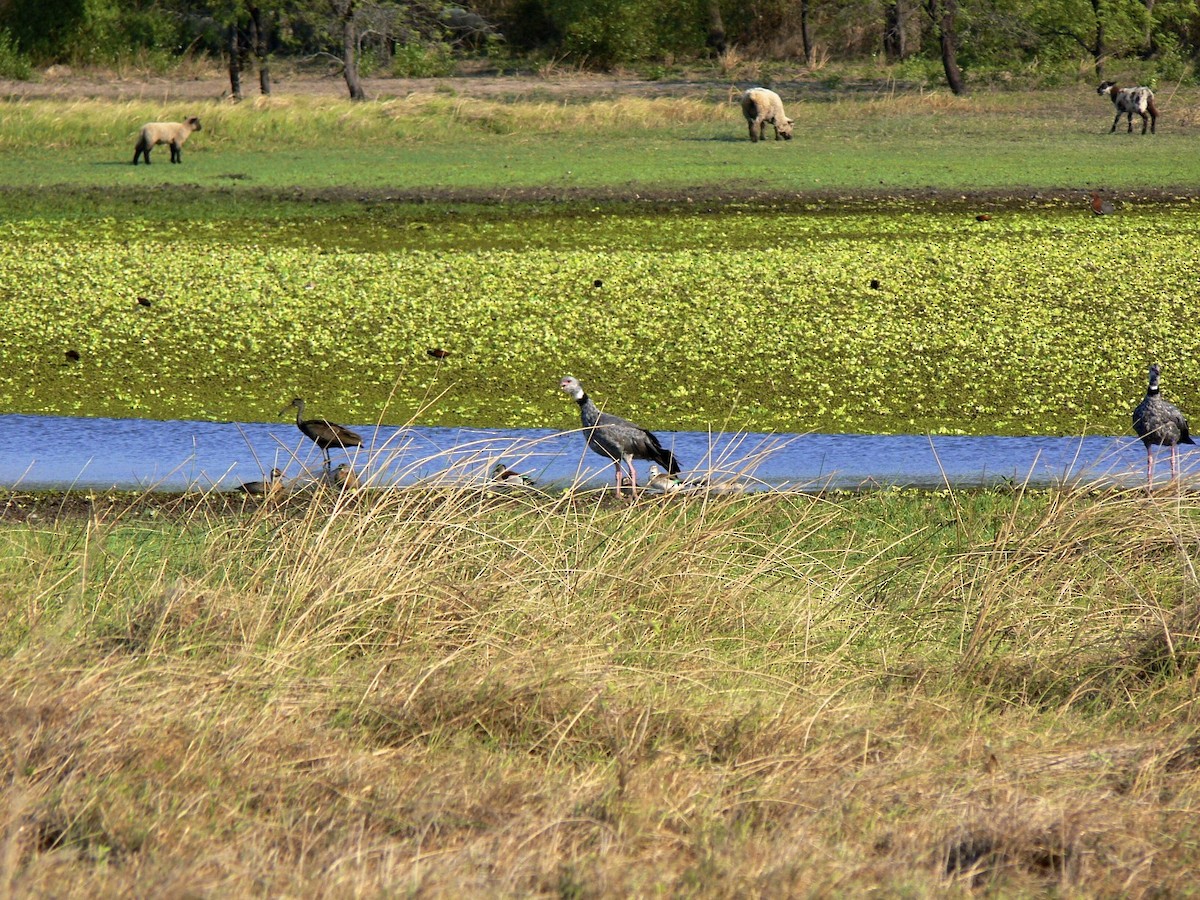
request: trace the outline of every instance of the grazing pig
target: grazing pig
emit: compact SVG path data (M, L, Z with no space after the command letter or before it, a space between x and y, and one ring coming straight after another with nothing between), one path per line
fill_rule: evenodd
M150 149L159 144L169 144L172 163L181 163L181 147L193 131L201 130L200 120L194 116L187 119L184 123L166 122L147 123L141 127L132 164L138 165L139 156L143 156L146 164L150 165Z
M778 94L768 89L756 87L748 89L743 93L741 103L743 113L748 123L750 138L753 143L763 139L766 124L774 125L776 140L791 140L793 131L793 120L786 117L781 99Z
M1132 117L1136 112L1141 118L1143 123L1141 134L1146 134L1148 124L1151 133L1155 133L1158 112L1154 102L1154 95L1150 88L1142 86L1129 88L1119 88L1114 82L1104 81L1097 87L1097 93L1101 95L1108 94L1114 104L1116 111L1110 134L1114 132L1121 116L1126 114L1128 121L1128 132L1133 133Z

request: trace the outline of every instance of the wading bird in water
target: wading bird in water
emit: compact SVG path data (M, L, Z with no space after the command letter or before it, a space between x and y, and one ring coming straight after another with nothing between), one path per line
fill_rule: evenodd
M579 405L583 430L587 445L593 451L614 461L616 473L616 491L620 496L624 464L627 472L632 492L636 493L636 473L633 466L633 459L649 460L664 467L669 475L676 475L681 469L672 452L662 447L657 437L649 431L623 418L600 410L586 393L577 379L566 375L560 382L559 387Z
M324 452L324 467L328 469L331 463L329 449L336 447L347 449L362 445L362 438L356 433L342 426L320 419L303 419L305 400L297 398L279 412L281 416L292 408L296 408L296 424L300 431L309 438Z
M1152 445L1169 446L1172 478L1178 477L1178 443L1195 444L1189 433L1188 423L1182 412L1174 405L1163 398L1160 392L1160 366L1152 363L1149 367L1149 382L1146 396L1135 409L1132 416L1134 430L1145 445L1147 456L1147 472L1148 488L1153 486L1154 459Z

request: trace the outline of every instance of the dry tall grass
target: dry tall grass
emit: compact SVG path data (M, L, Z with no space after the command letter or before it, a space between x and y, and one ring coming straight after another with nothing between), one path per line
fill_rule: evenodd
M259 97L239 105L215 101L158 103L146 100L122 102L88 99L65 102L40 100L15 101L5 110L5 127L0 134L0 149L23 149L33 145L55 149L85 145L129 142L131 150L141 124L148 121L179 120L194 114L202 120L206 140L217 145L234 139L241 149L271 148L278 142L303 147L326 145L332 133L354 141L386 141L476 131L504 134L556 134L581 129L656 130L698 123L728 121L731 114L726 105L693 98L643 98L595 99L573 103L544 100L503 101L426 92L364 104L353 104L336 98L295 96Z
M1200 850L1193 837L1200 806L1200 744L1196 736L1198 507L1194 498L1064 492L647 498L635 504L537 494L433 489L315 496L238 515L205 500L166 507L94 503L89 514L4 525L0 617L0 765L7 788L0 804L0 893L28 896L173 895L759 895L1040 893L1134 895L1192 891Z
M483 98L429 89L367 103L351 103L341 98L290 94L254 98L238 104L214 100L195 102L117 101L96 99L12 101L5 109L5 127L0 132L0 150L22 151L32 146L55 149L134 142L142 122L199 116L204 125L203 140L214 147L235 144L244 151L327 146L331 133L348 142L379 143L481 133L526 135L656 133L708 123L723 126L742 123L740 108L730 100L756 80L739 69L736 80L693 97L589 96L573 99L532 96ZM964 98L941 91L884 91L831 94L820 91L797 91L781 88L789 114L830 134L880 126L921 131L948 124L990 135L1057 133L1068 127L1091 127L1107 110L1100 103L1081 102L1077 92L981 93ZM1177 116L1187 105L1181 98L1174 106ZM1082 97L1095 99L1091 89Z

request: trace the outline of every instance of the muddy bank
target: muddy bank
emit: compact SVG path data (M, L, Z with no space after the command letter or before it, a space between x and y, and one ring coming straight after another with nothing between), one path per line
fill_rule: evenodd
M925 188L887 191L846 189L785 192L777 189L731 188L716 184L681 187L573 187L547 186L488 188L425 187L404 189L349 187L304 188L204 187L196 185L172 185L168 200L177 207L206 198L236 197L241 200L302 206L464 206L463 212L476 209L550 206L561 215L592 215L594 203L610 205L606 213L624 212L632 214L718 212L726 207L753 206L764 211L854 213L897 207L899 211L980 213L1089 206L1090 191L1079 188L1011 188L965 191L958 189ZM57 185L51 198L40 188L0 187L0 208L28 209L28 203L75 208L77 201L102 202L115 211L122 204L137 206L163 199L161 187L127 188ZM1104 197L1135 206L1176 206L1200 203L1200 187L1182 185L1103 191Z

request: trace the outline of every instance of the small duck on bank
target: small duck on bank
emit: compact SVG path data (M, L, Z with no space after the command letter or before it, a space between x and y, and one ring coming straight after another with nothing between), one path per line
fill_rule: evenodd
M279 468L273 468L267 479L242 483L239 487L240 491L252 496L271 498L281 495L285 491L284 474Z
M502 462L497 462L491 471L491 478L494 483L509 486L532 486L536 483L533 478L509 468Z

